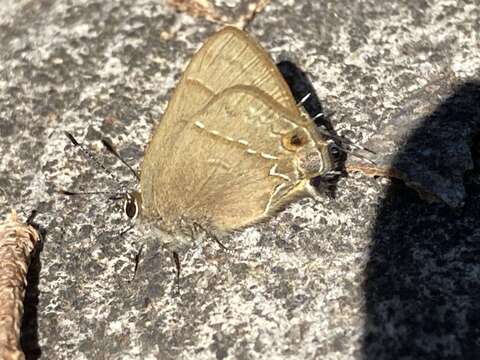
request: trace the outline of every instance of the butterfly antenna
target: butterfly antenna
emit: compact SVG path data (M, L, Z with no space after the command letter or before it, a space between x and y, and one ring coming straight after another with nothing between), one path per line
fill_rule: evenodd
M85 157L95 163L96 166L100 168L114 180L115 182L120 183L120 181L110 170L105 167L89 149L84 145L78 142L75 138L71 133L65 131L65 134L75 147L77 147L82 153Z
M337 145L338 149L344 152L360 159L373 165L376 165L376 163L372 160L362 155L348 149L346 149Z
M72 196L96 195L109 195L109 199L112 200L119 200L124 199L124 195L122 194L105 191L77 192L64 190L62 189L56 189L55 192L63 195Z
M357 144L345 137L333 134L327 130L321 127L318 127L317 130L322 134L341 143L347 144L348 145L359 150L367 151L368 152L375 155L377 153L370 149Z
M101 141L107 150L119 160L128 168L138 181L140 181L140 178L138 174L133 168L133 167L126 162L115 149L110 141L105 138L104 137Z

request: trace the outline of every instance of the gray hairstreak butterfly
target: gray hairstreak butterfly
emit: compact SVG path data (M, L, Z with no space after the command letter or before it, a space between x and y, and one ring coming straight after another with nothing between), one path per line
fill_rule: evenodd
M214 235L224 234L266 219L291 200L309 194L309 179L331 172L333 165L330 150L331 142L318 133L314 123L299 109L284 79L267 53L244 32L232 27L226 27L208 39L192 59L179 82L171 100L147 147L141 168L140 191L128 196L125 208L129 217L134 217L139 213L144 222L152 224L162 232L162 242L175 250L198 232Z

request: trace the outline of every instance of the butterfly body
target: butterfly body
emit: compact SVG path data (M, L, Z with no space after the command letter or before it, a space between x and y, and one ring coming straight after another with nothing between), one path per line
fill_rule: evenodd
M315 124L299 110L287 85L273 62L265 51L245 33L234 28L227 27L211 37L194 56L182 77L166 110L147 147L141 169L140 188L141 214L144 222L150 224L168 238L174 247L199 234L223 234L239 229L267 218L289 202L308 193L309 179L327 173L333 167L328 143L315 129Z

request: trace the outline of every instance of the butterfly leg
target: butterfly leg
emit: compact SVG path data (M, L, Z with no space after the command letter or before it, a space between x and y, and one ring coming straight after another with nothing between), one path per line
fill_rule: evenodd
M134 278L135 279L139 266L140 261L142 254L142 250L143 252L144 245L142 244L139 249L137 253L134 258L134 266L133 275L129 282L133 282Z
M180 280L181 264L179 256L177 252L175 251L173 251L173 258L175 263L176 271L176 278L177 290L177 294L180 294Z
M229 248L224 245L217 237L218 236L214 236L214 239L217 244L224 250L228 252L229 250Z

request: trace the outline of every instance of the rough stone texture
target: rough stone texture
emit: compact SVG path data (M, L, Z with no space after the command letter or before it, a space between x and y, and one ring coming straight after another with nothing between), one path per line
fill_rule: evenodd
M0 155L1 218L12 206L26 213L38 209L37 223L46 231L44 247L29 278L23 345L29 358L63 359L246 358L404 359L475 358L480 351L480 294L479 165L468 151L479 119L479 9L476 1L397 1L389 5L380 0L354 1L273 0L247 27L278 61L289 61L306 72L335 131L378 150L377 165L392 168L412 187L447 203L427 203L401 182L356 173L338 180L334 198L325 195L298 201L270 221L232 236L226 245L234 249L232 255L211 244L182 254L183 268L180 297L175 294L174 270L169 254L159 249L144 249L135 279L131 281L141 240L135 231L119 236L124 225L119 205L103 196L67 197L54 193L55 188L112 191L136 184L126 169L101 149L102 135L112 140L121 154L133 164L139 164L151 130L160 117L170 93L191 54L218 25L173 10L162 1L3 1L0 10ZM119 178L119 183L77 154L62 132L66 129L91 146Z
M172 6L179 11L184 12L196 17L202 17L214 22L227 23L231 25L235 25L242 28L252 20L259 11L260 13L271 0L214 0L210 1L200 0L166 0L168 5Z

